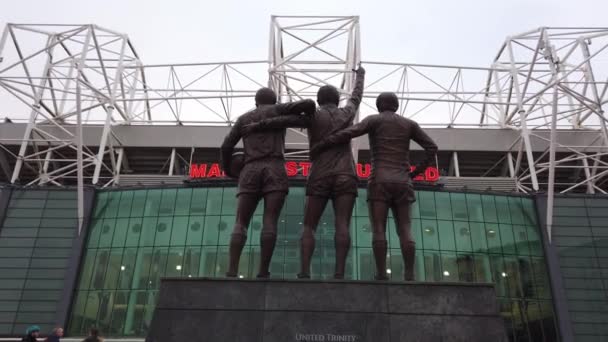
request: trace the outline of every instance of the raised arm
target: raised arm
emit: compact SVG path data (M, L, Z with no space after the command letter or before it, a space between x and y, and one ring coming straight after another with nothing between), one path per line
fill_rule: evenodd
M300 114L304 113L304 114L309 116L313 115L316 109L315 102L309 99L305 99L307 100L302 100L298 101L279 104L276 105L276 108L279 115L291 115Z
M373 116L367 116L363 121L348 128L337 132L325 138L320 142L313 147L310 152L311 155L316 155L329 147L333 145L345 143L349 141L353 138L363 135L369 132L373 125Z
M229 174L230 170L232 155L234 151L234 147L242 137L242 128L243 126L242 121L239 117L228 134L225 138L220 148L220 155L222 168L226 174L227 174L231 177L235 177L233 175Z
M435 159L438 148L434 141L425 133L417 123L414 123L413 128L412 135L412 139L425 150L426 155L424 160L416 166L416 170L411 174L414 176L424 171L428 165L432 163Z
M365 69L361 66L354 72L356 73L355 86L353 90L350 98L344 108L353 118L362 100L365 76Z

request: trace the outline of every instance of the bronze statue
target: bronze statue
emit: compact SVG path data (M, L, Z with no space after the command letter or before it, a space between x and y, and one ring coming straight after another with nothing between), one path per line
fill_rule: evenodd
M223 170L230 176L238 179L238 199L236 220L231 237L229 250L230 260L226 277L237 277L239 261L247 236L247 228L259 201L263 198L264 202L263 225L260 237L261 255L258 278L266 278L270 276L269 267L276 241L278 219L288 191L288 183L284 163L284 151L285 129L244 134L244 127L254 122L283 115L305 113L310 116L315 110L315 103L311 100L306 100L276 105L277 97L272 89L262 88L255 95L256 108L238 118L221 146L221 157ZM234 173L235 169L231 164L234 147L242 137L244 147L243 166L238 175Z
M382 93L377 97L376 104L379 114L368 116L358 124L327 137L323 141L312 148L311 152L312 156L324 153L324 149L331 149L337 144L342 144L349 141L353 138L368 133L371 155L372 170L368 183L368 204L373 232L372 244L376 265L376 280L387 280L386 265L387 244L386 235L386 226L389 207L392 210L400 242L400 246L404 263L404 280L414 280L415 243L411 233L410 206L416 200L411 180L416 174L425 170L429 162L434 160L437 150L437 146L418 124L395 113L399 106L399 101L395 93ZM410 174L410 164L409 160L410 140L414 141L424 148L427 158Z
M301 238L301 268L297 278L310 278L310 264L315 246L315 239L314 235L320 219L329 199L332 199L335 215L335 234L334 238L336 257L334 279L344 279L345 264L351 242L349 227L357 191L357 181L356 172L349 139L326 149L311 158L312 164L306 187L306 198L303 230ZM338 107L340 98L339 92L335 87L328 85L319 88L317 95L317 101L320 107L311 115L290 115L261 121L248 126L247 130L254 132L292 127L307 128L309 143L310 148L315 146L325 137L351 126L362 99L365 69L360 66L356 71L355 87L347 104L343 107Z

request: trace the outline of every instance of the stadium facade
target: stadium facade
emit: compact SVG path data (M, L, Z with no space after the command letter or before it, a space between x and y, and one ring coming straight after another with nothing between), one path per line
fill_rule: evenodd
M0 82L3 106L15 114L0 124L0 316L0 336L22 335L28 325L38 324L47 332L55 325L64 325L71 336L83 336L92 324L110 337L145 337L154 310L161 277L222 277L226 271L229 239L235 213L235 181L225 177L219 166L219 146L235 117L250 108L256 88L269 84L283 101L314 95L319 84L334 83L347 95L352 86L351 68L360 62L359 17L271 17L270 57L263 61L161 65L144 65L127 36L93 25L7 25L0 41ZM379 91L396 89L401 101L401 114L418 120L440 147L436 162L416 182L417 201L413 209L417 282L493 282L506 328L511 341L597 341L608 338L608 205L605 151L608 147L605 114L608 69L601 62L608 43L608 29L542 28L507 38L490 68L480 68L363 61L369 73L360 118L373 111L373 100ZM290 279L297 275L299 234L303 214L304 184L308 168L306 131L287 131L286 152L290 191L281 215L279 239L271 267L272 277ZM353 240L347 267L347 279L368 280L373 278L373 259L365 189L369 158L367 139L353 141L360 187L351 227ZM321 221L312 270L314 279L329 279L333 272L333 212L328 207ZM253 278L259 255L260 208L257 209L240 266L241 278ZM389 222L390 277L395 280L403 278L398 241ZM19 34L44 36L43 45L25 48L34 41ZM412 159L422 158L422 152L413 146Z

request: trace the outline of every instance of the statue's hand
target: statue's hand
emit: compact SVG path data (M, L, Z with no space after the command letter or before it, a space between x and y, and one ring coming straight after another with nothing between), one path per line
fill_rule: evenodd
M365 68L364 68L359 64L358 68L355 70L354 68L353 70L356 74L360 75L364 75L366 72Z

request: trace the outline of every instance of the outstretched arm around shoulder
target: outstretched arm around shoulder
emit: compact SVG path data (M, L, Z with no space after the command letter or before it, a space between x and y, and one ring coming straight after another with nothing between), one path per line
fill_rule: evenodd
M293 114L291 115L285 115L262 120L257 122L251 123L243 126L243 135L247 135L253 133L261 131L281 129L290 127L305 128L309 127L311 121L311 117L307 115Z
M292 102L277 104L276 108L279 115L299 115L303 113L309 116L313 115L316 109L316 106L313 100L306 99L304 100L296 101Z
M373 117L369 116L371 117L367 117L361 122L343 130L337 132L325 138L313 147L310 151L311 156L315 156L319 154L319 153L333 145L341 144L345 143L349 141L353 138L363 135L369 132L373 125Z
M317 108L313 100L308 99L300 101L278 104L276 108L279 116L273 117L248 124L243 127L243 135L247 135L258 131L280 129L291 127L295 127L304 128L309 126L311 118Z

